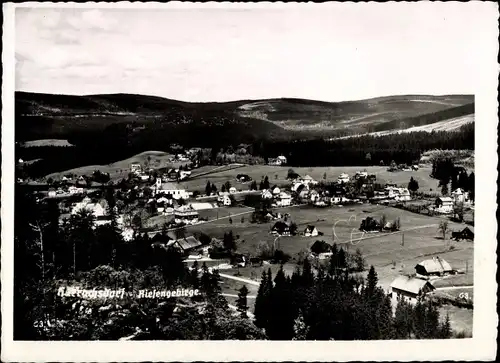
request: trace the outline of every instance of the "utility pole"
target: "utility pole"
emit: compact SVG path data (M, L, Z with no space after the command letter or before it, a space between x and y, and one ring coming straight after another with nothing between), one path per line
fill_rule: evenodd
M466 275L468 272L468 260L466 260Z
M402 233L402 241L401 245L404 246L404 233Z

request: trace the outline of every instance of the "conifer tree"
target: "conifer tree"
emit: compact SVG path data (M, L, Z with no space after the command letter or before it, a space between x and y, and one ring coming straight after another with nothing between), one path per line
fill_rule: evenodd
M268 320L269 302L270 286L267 273L263 271L260 285L257 293L254 310L255 320L254 322L257 327L262 328L266 328Z
M200 282L198 277L199 271L198 261L196 259L193 263L192 268L190 272L190 277L191 283L194 289L198 289L200 286Z
M242 317L247 318L247 313L248 307L247 302L248 288L244 284L240 289L238 295L238 297L236 303L238 310L241 313Z
M447 339L451 338L452 334L451 326L450 321L449 315L447 314L445 319L440 328L439 338L443 339Z
M274 286L271 291L270 300L270 307L268 324L266 328L266 335L272 340L289 340L293 338L294 334L293 328L294 324L295 316L293 316L293 306L290 291L290 284L284 274L283 266L281 266L276 275L274 282Z
M397 304L395 312L394 323L393 322L394 330L394 337L397 339L410 339L414 330L414 324L415 315L412 306L408 303L402 299L400 299Z
M300 311L298 316L297 317L294 321L294 335L293 340L306 340L307 338L308 331L309 329L305 322L304 317L302 311Z

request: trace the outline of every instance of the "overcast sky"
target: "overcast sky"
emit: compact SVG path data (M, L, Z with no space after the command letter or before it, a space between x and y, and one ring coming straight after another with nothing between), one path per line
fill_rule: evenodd
M274 9L175 9L152 10L111 9L17 8L16 13L16 90L64 94L130 93L154 95L189 101L219 101L282 97L295 97L331 101L350 100L397 94L447 94L475 92L475 71L480 65L481 36L486 30L479 11L455 4L432 3L432 8L414 3L341 6Z

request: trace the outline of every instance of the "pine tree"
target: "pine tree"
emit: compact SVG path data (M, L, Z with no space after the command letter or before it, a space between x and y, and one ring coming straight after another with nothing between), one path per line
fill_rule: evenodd
M271 288L271 282L268 277L268 274L264 271L263 271L260 285L257 293L254 310L255 320L254 322L257 327L262 328L266 328L268 321L268 315L270 307L269 304L269 299Z
M274 286L271 291L270 300L269 320L266 329L266 333L271 340L291 340L295 334L293 329L295 317L293 314L293 303L290 288L290 281L284 276L283 266L281 266L276 275L274 282Z
M451 338L452 334L451 326L450 321L449 315L447 314L445 319L443 323L440 328L439 338L443 339L447 339Z
M210 182L208 180L205 188L205 193L208 197L210 195L212 191L212 187Z
M268 176L265 176L263 183L264 190L265 189L269 189L270 185L269 183L269 179Z
M367 276L367 282L365 290L365 293L369 296L373 296L376 290L378 282L378 277L373 265L372 265Z
M199 271L198 261L195 260L193 263L192 268L190 272L190 278L193 289L198 289L200 284L199 278L198 277Z
M404 300L400 299L397 304L395 312L394 323L393 322L394 330L394 334L396 339L410 339L414 330L414 321L415 315L412 306Z
M207 294L211 292L211 276L207 266L205 262L203 262L202 269L202 275L200 281L201 288L203 292Z
M357 272L361 272L365 270L365 261L361 251L359 248L357 248L355 253L354 258L355 268Z
M247 318L247 313L248 307L247 302L248 288L244 285L240 288L237 299L236 304L237 307L239 312L241 313L242 317Z
M300 311L298 317L295 319L294 324L294 335L293 340L306 340L309 328L308 327L305 323L304 317L302 311Z

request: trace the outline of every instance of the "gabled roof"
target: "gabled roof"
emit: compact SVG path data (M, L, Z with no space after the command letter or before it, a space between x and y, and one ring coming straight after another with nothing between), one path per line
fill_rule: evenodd
M163 183L160 188L162 190L184 190L184 189L180 184L167 182L168 183Z
M437 199L443 202L453 202L453 199L450 197L438 197Z
M312 225L308 225L305 229L306 234L308 232L310 232L314 231L315 227L315 226Z
M423 279L415 278L404 276L399 276L391 283L390 287L409 292L418 295L427 284L433 291L435 289L433 285L428 281Z
M173 243L177 244L182 250L187 250L201 246L201 242L197 240L194 236L191 236L173 241Z
M277 221L272 228L274 230L282 231L287 230L291 227L288 224L288 223L281 221Z
M421 266L425 269L427 273L434 273L438 272L441 273L445 272L452 271L452 268L450 264L446 261L442 259L437 257L437 258L430 259L420 262L422 263L417 264L417 266Z
M304 180L315 180L309 175L307 175L302 178Z

